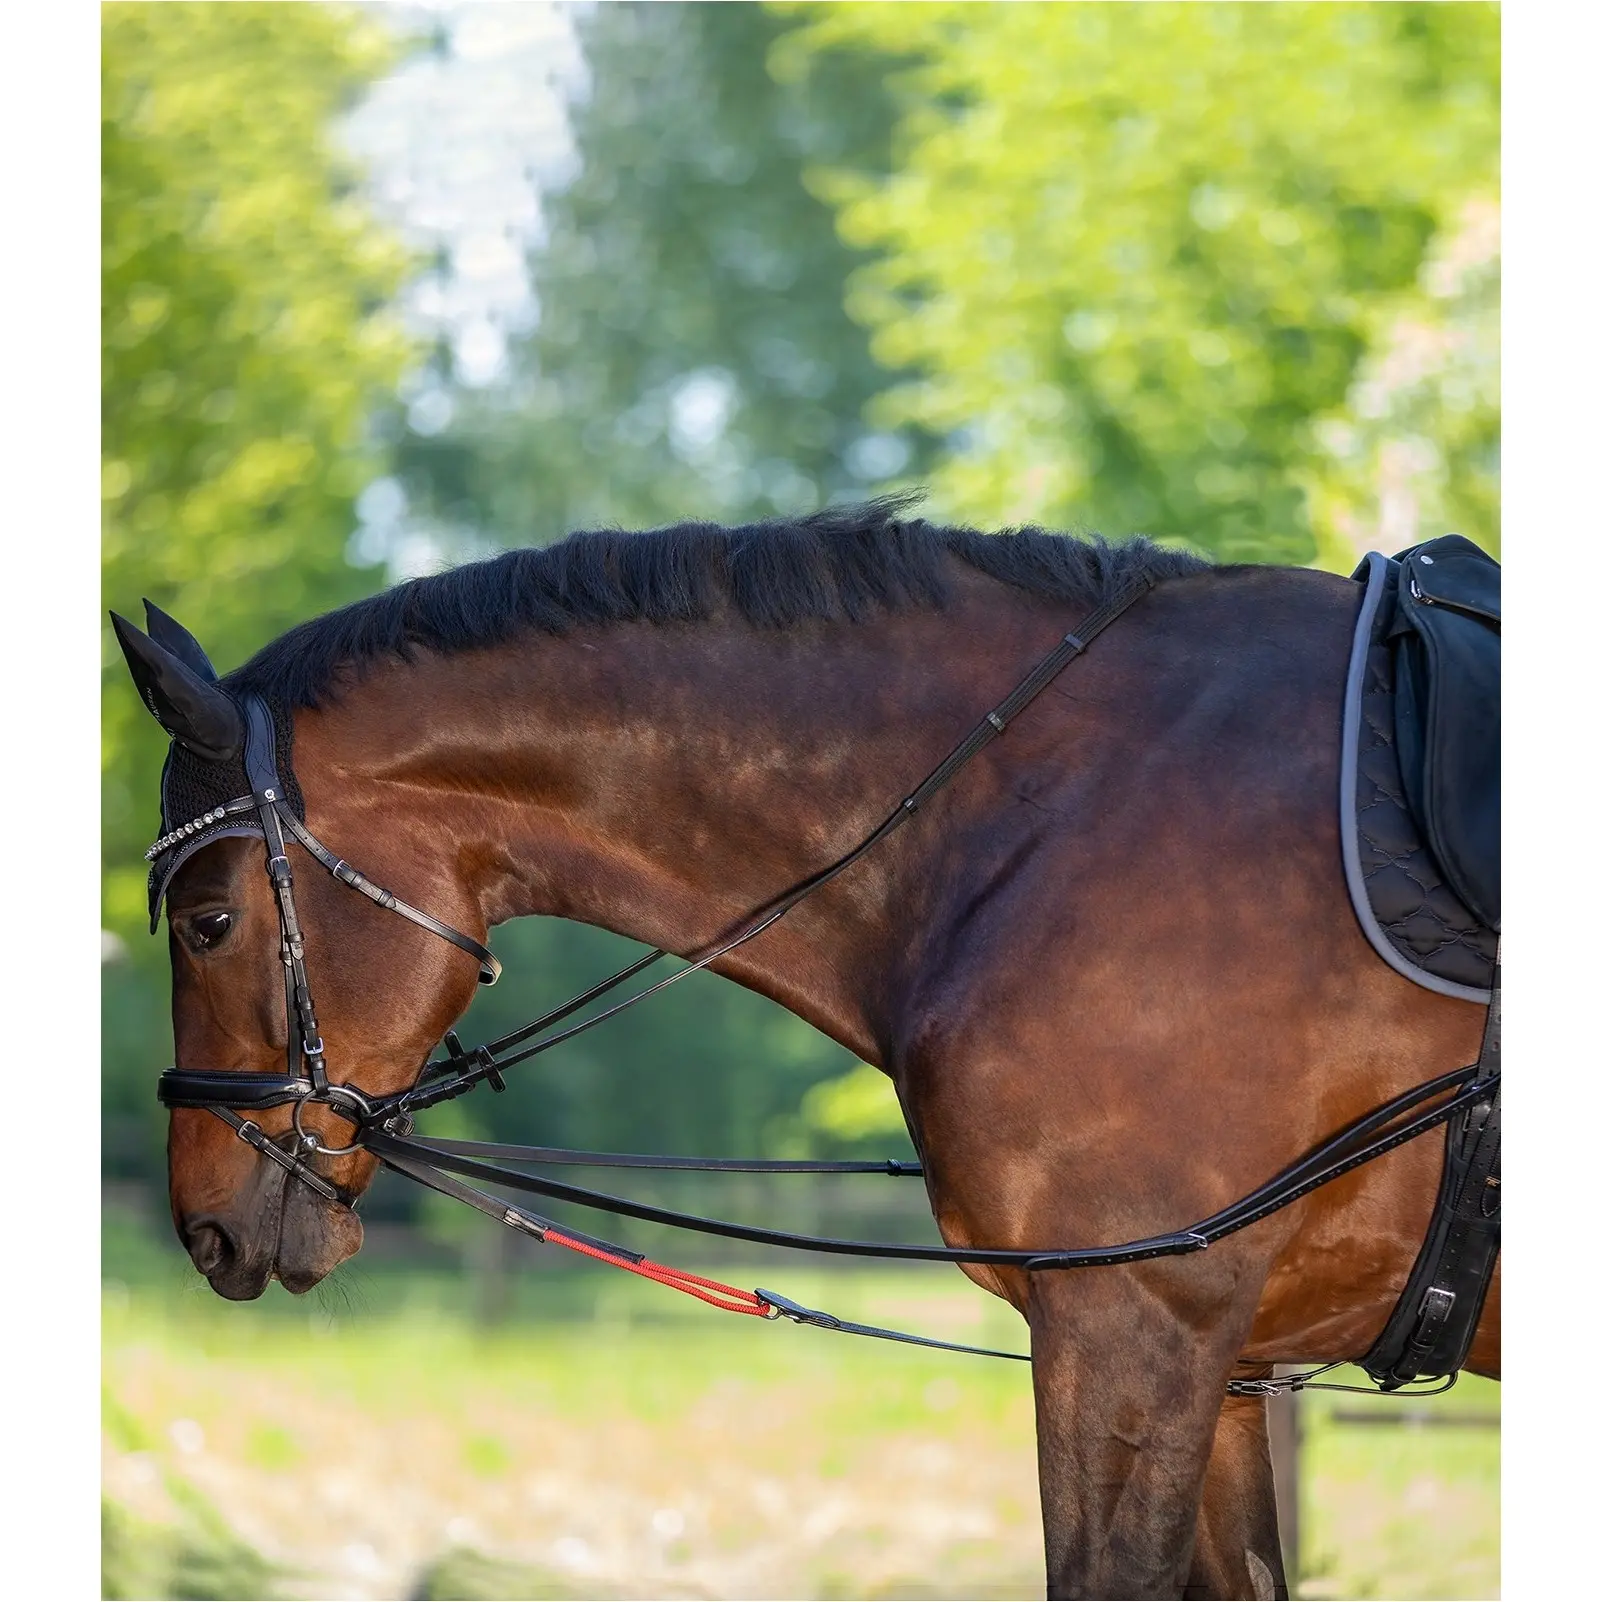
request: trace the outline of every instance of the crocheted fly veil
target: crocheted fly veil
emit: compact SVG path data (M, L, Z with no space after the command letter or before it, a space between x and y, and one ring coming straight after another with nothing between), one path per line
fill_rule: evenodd
M242 753L228 762L207 761L175 739L170 745L161 780L161 836L146 854L151 864L148 885L150 928L155 933L166 888L179 867L194 853L218 839L233 836L265 837L253 805ZM274 705L275 760L286 800L298 819L305 820L304 799L292 769L293 721L287 708Z

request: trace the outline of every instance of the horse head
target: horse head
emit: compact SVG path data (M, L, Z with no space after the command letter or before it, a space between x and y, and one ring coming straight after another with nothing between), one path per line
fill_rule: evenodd
M163 1097L171 1109L168 1146L169 1196L174 1226L195 1264L219 1295L254 1299L274 1277L296 1294L310 1288L360 1247L363 1228L352 1206L377 1171L373 1156L350 1145L355 1104L338 1093L346 1084L375 1100L410 1087L432 1047L471 997L475 972L457 948L400 919L380 916L381 904L347 888L362 877L329 853L321 872L291 756L298 723L309 725L299 756L313 793L311 824L343 847L348 837L367 868L481 929L473 897L419 828L343 791L321 754L317 716L273 708L220 682L204 650L188 631L147 601L147 633L113 613L114 627L142 700L172 739L162 783L162 834L151 850L150 911L153 932L165 903L168 919L176 1070L165 1076ZM207 1076L227 1076L229 1100L203 1094ZM465 948L483 951L476 941L442 925ZM312 1084L333 1086L329 1096L301 1094ZM482 977L494 977L493 961L485 951ZM296 1162L309 1182L293 1182Z

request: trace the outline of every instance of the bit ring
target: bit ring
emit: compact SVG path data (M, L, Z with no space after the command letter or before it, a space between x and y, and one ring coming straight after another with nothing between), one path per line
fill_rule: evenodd
M321 1096L300 1096L293 1105L292 1126L304 1149L309 1152L336 1157L350 1154L362 1148L361 1130L372 1110L370 1102L362 1093L349 1086L331 1085ZM359 1116L353 1120L357 1125L357 1138L347 1145L339 1147L330 1147L322 1144L318 1136L304 1128L301 1121L305 1106L312 1101L336 1108L340 1099L350 1103Z

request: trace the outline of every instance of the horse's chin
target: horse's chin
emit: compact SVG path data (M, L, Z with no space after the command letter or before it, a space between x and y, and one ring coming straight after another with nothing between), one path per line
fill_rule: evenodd
M294 1268L281 1263L273 1272L273 1276L286 1290L295 1295L303 1295L322 1281L333 1268L314 1267L307 1269Z
M327 1202L303 1187L296 1187L286 1196L272 1274L291 1294L303 1295L359 1250L365 1238L361 1219L348 1207Z

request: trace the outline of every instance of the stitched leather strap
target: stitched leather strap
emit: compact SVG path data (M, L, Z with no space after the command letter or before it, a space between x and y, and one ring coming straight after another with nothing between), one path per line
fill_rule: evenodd
M300 844L338 881L351 887L386 910L394 912L473 956L479 963L481 984L494 984L502 973L502 965L482 943L414 906L368 879L350 864L327 849L281 802L277 808L278 816Z
M738 1158L702 1158L602 1152L448 1139L430 1136L428 1144L445 1153L480 1159L501 1159L519 1162L609 1168L707 1172L728 1172L807 1175L852 1175L881 1174L897 1177L921 1177L924 1171L920 1162L891 1159L872 1161L774 1160Z
M262 1155L330 1201L349 1206L349 1199L332 1183L301 1159L286 1152L252 1120L241 1118L230 1109L214 1106L209 1109L219 1118L233 1128L238 1136Z
M261 1111L293 1103L306 1097L311 1091L310 1081L294 1073L284 1075L220 1070L183 1070L170 1067L159 1076L157 1088L158 1101L168 1109L223 1107L253 1111Z
M503 1069L529 1059L594 1028L674 984L707 967L765 931L795 907L836 878L906 822L994 739L1103 631L1154 586L1150 575L1142 575L1117 595L1095 609L1067 634L992 711L984 715L952 750L876 828L836 861L805 879L750 916L737 930L676 972L573 1026L545 1036L509 1056L500 1055L507 1047L522 1042L613 989L667 954L659 948L541 1019L464 1054L456 1052L426 1066L417 1087L380 1105L390 1111L418 1112L464 1093L482 1080L495 1080Z
M768 1246L883 1259L1007 1265L1037 1271L1128 1263L1196 1252L1280 1209L1318 1187L1442 1123L1464 1107L1494 1095L1500 1080L1475 1080L1476 1065L1468 1065L1410 1089L1329 1138L1284 1171L1237 1202L1186 1229L1111 1246L1052 1250L934 1246L858 1241L771 1230L663 1208L549 1178L523 1173L452 1150L477 1143L441 1142L398 1135L372 1123L367 1126L363 1143L377 1158L416 1179L422 1166L614 1214ZM1441 1095L1448 1099L1422 1112L1413 1110Z

